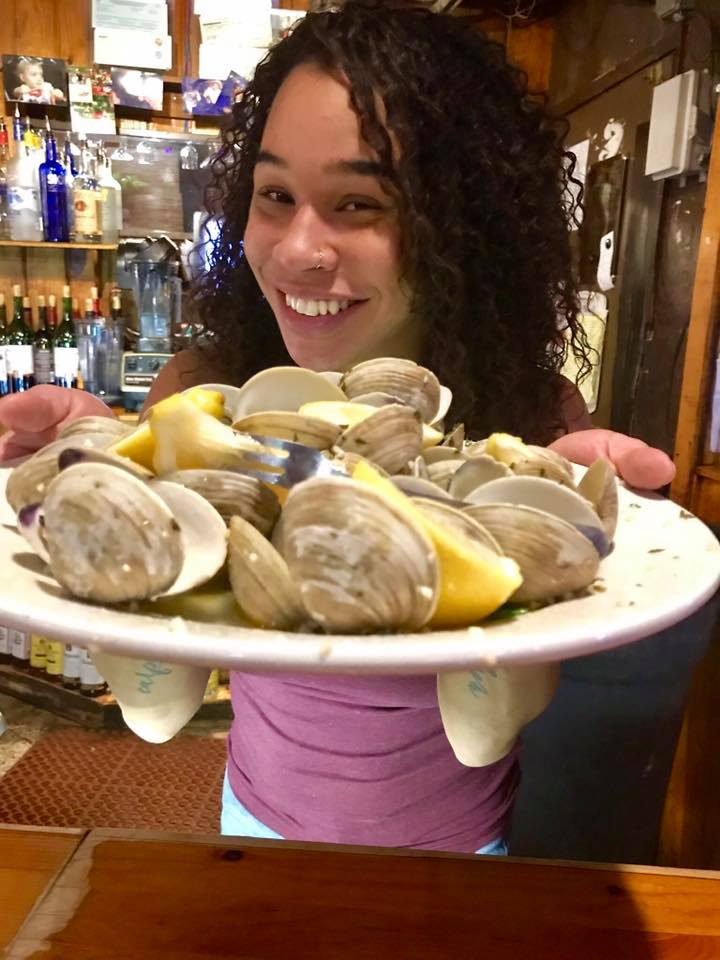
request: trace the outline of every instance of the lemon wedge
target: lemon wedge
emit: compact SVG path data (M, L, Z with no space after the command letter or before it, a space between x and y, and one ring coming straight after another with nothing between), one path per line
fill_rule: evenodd
M111 446L108 452L128 458L149 470L154 470L155 439L152 434L149 420L146 420L131 433L122 438ZM194 388L182 394L175 394L161 401L153 407L153 411L171 408L176 404L178 397L183 397L195 407L218 421L224 416L224 397L220 392Z
M168 617L179 617L183 619L203 623L219 623L237 626L249 626L251 621L244 617L230 589L215 586L211 588L203 587L175 596L159 598L153 601L145 601L138 605L140 612Z
M176 470L197 469L223 469L244 466L248 452L264 450L262 446L245 434L235 431L198 406L188 394L176 394L153 407L149 414L148 423L154 445L152 468L157 474L165 474Z
M529 456L530 451L526 444L518 437L504 433L494 433L488 438L485 453L494 459L509 466Z
M368 404L350 402L320 401L314 401L302 405L298 411L300 415L320 419L342 428L353 427L378 411L378 407ZM423 449L437 445L443 440L443 433L424 423L422 442Z
M485 618L505 603L522 582L519 566L512 559L498 556L487 548L471 542L456 532L448 530L416 509L410 500L388 480L382 477L367 462L359 462L353 472L353 479L372 487L391 502L407 516L423 528L433 542L440 566L440 593L437 608L429 623L431 627L447 628L468 626Z

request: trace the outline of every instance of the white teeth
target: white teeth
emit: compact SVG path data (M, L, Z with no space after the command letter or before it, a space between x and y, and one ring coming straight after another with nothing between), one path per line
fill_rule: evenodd
M286 294L286 304L299 313L312 317L330 315L335 316L341 311L347 309L350 305L351 301L347 300L314 300L299 298Z

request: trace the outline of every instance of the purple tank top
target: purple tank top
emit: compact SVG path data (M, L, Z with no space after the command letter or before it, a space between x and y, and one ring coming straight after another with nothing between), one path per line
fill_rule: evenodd
M235 796L254 816L286 839L471 852L506 833L519 778L516 746L506 758L483 768L467 768L457 761L445 737L437 703L435 677L381 677L254 675L236 672L230 676L234 719L228 743L228 776Z

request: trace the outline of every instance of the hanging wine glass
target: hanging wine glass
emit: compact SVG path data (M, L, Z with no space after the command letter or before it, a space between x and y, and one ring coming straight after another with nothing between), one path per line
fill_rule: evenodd
M150 140L142 139L136 149L136 155L139 164L150 165L156 163L158 159L157 151Z
M132 153L128 150L127 137L120 137L118 146L115 149L111 155L110 159L113 161L131 161L133 157Z
M199 158L198 151L192 143L188 142L180 151L181 170L193 170L198 169L199 163Z

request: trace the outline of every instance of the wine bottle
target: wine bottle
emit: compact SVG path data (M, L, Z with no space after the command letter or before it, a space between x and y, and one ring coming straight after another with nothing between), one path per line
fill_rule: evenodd
M55 332L53 343L53 365L56 386L71 387L76 377L78 366L78 350L73 315L72 301L70 288L67 284L63 289L63 313L61 322Z
M22 296L20 285L13 285L14 304L13 319L7 331L7 345L5 349L7 361L8 379L10 387L10 392L17 392L24 389L28 378L32 378L33 370L33 354L34 334L26 319L30 306L29 298Z
M52 372L53 368L53 330L49 321L49 311L45 304L45 298L41 296L38 300L38 329L35 335L35 340L33 348L34 380L35 384L48 384L53 382Z

